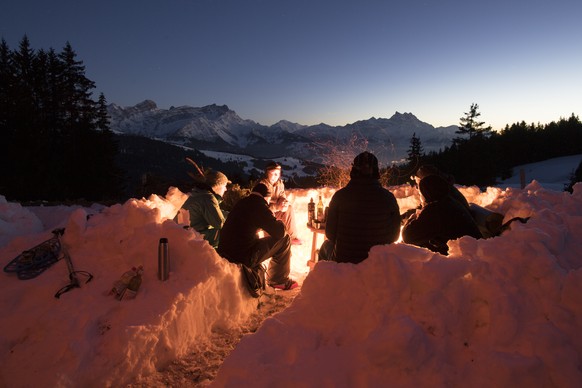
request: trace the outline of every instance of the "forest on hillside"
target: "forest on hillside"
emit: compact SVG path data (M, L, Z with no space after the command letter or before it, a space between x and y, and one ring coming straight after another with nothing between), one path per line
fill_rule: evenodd
M399 167L401 176L412 175L421 164L431 164L452 175L457 183L464 185L476 185L482 187L495 184L510 177L513 167L563 156L582 154L582 124L579 118L573 114L569 118L565 118L546 124L527 124L523 121L509 125L499 132L492 131L490 127L484 127L484 123L478 121L478 104L473 104L470 111L461 120L457 137L453 139L450 146L442 150L425 154L422 150L421 139L412 136L407 163Z

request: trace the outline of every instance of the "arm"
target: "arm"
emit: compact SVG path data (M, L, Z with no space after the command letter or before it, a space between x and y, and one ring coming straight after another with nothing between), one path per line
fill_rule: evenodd
M330 201L326 223L325 235L327 239L335 243L337 235L338 220L339 216L338 209L339 205L338 204L337 199L334 195Z
M279 179L272 187L272 194L271 201L269 205L270 209L274 212L281 211L283 212L288 210L288 202L286 198L285 188L284 187L284 183Z
M435 235L439 233L439 226L434 223L438 218L438 214L434 213L430 205L427 205L423 210L411 216L404 226L402 230L403 241L406 243L421 246L426 246Z
M390 235L389 239L391 243L397 241L399 237L402 223L402 219L400 214L400 210L396 198L391 194L391 204L390 208L393 209L393 213L391 216L388 227Z
M225 218L219 205L218 201L214 195L210 195L209 201L205 204L204 209L204 217L208 223L210 225L216 229L220 229L224 223Z
M265 205L264 210L258 215L260 222L258 226L266 232L271 236L277 239L280 239L284 237L286 233L285 226L283 222L276 219L272 211Z

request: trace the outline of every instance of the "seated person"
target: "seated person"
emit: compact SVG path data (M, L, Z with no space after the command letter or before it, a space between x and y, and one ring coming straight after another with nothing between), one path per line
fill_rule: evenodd
M420 180L419 187L423 204L422 209L417 210L405 223L402 230L402 238L405 243L424 247L444 255L448 254L447 241L464 236L471 236L475 238L481 238L482 236L469 210L451 195L450 183L438 175L430 175Z
M267 186L272 194L269 206L275 215L275 217L284 223L287 231L291 238L291 243L294 245L301 245L302 243L298 236L294 216L293 206L287 201L284 184L281 178L281 164L274 162L270 162L266 167L264 177L258 182Z
M203 235L215 249L218 245L220 231L225 221L225 215L221 209L220 204L230 182L226 176L222 172L216 171L210 171L205 174L204 179L195 182L195 186L189 195L189 197L181 207L189 212L189 223L190 227Z
M330 201L325 231L326 239L320 248L319 259L340 262L348 262L356 264L366 259L372 246L394 243L398 238L400 231L400 216L398 204L393 194L381 185L377 158L369 152L363 152L354 159L350 173L350 180L346 186L335 193Z
M462 193L454 186L454 179L452 176L441 171L433 165L423 165L417 171L415 179L417 184L421 179L431 175L437 175L442 177L450 184L449 188L451 196L469 210L473 218L477 224L484 239L485 238L489 238L500 234L503 227L503 215L499 213L488 210L473 203L469 203Z
M268 205L271 193L266 185L259 183L253 189L250 195L241 199L235 204L223 226L217 251L221 256L234 263L240 263L252 269L256 269L263 262L272 257L267 272L267 282L271 287L283 290L291 290L298 286L297 282L289 278L290 270L291 247L290 238L286 231L283 222L275 218ZM268 235L262 238L258 236L258 230L264 230Z
M420 180L426 177L431 175L435 175L439 176L445 180L449 185L449 193L452 197L469 210L470 210L470 205L467 200L464 196L454 185L454 178L449 174L444 173L436 167L432 165L423 165L419 167L415 175L411 177L414 181L418 187ZM422 204L416 209L410 209L402 214L402 221L404 224L410 216L415 213L417 209L422 209Z

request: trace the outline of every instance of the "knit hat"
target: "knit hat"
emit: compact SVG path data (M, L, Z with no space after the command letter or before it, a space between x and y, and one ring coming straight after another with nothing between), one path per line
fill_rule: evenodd
M422 195L423 195L427 202L431 202L443 199L449 194L449 189L450 185L445 179L438 175L430 175L426 177L421 179L419 183L419 189Z
M264 185L266 184L258 183L260 184L255 185L252 191L259 194L265 198L268 197L270 197L272 193L268 186Z
M417 169L416 176L421 179L422 179L430 175L441 175L441 173L438 168L437 168L433 165L423 165Z
M281 165L278 163L274 161L272 161L268 163L265 168L265 171L274 170L272 169L277 169L281 170Z
M232 183L227 177L226 175L219 171L210 171L205 174L205 183L210 187L217 185L227 184Z
M372 153L366 151L361 153L355 157L353 162L352 167L350 174L351 177L371 177L375 179L379 179L380 177L379 173L378 160Z
M418 178L422 179L431 175L437 175L441 177L446 181L449 183L453 184L455 180L454 179L452 175L444 173L435 166L430 164L428 165L423 165L417 170L416 175Z

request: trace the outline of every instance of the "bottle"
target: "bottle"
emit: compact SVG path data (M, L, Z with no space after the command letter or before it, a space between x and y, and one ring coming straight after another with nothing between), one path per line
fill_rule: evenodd
M125 291L119 300L124 299L134 299L142 283L142 279L143 267L139 266L135 274L131 279Z
M317 204L317 221L321 222L319 223L323 222L324 216L324 208L321 194L319 197L319 200Z
M169 276L170 264L169 259L169 255L168 238L160 238L159 242L158 251L158 279L162 281L168 280Z
M312 226L315 219L315 204L313 198L311 197L310 201L308 204L308 226Z
M132 266L132 269L122 274L121 278L115 281L111 290L109 293L110 295L114 295L116 299L121 300L126 289L131 280L137 272L137 268Z

